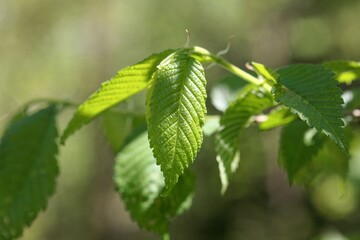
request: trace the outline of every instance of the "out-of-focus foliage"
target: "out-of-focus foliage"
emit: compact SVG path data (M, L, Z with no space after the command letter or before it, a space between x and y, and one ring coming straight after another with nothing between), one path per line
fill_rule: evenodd
M360 59L360 3L356 0L337 1L333 0L287 0L253 1L237 0L215 1L202 0L168 1L125 1L121 0L89 1L1 0L0 8L0 130L11 112L27 100L38 97L83 100L102 81L111 77L119 69L140 59L145 55L167 48L176 48L186 43L184 29L189 29L192 43L204 46L215 51L224 48L230 35L235 35L231 49L226 57L241 65L250 60L254 60L275 68L288 63L322 61L334 59ZM206 141L200 156L198 188L202 190L195 199L193 210L177 221L176 228L172 229L177 239L330 239L358 239L360 235L358 228L360 211L357 205L360 185L359 160L359 141L354 141L351 147L350 176L343 189L336 178L321 179L313 192L307 193L296 188L289 188L283 174L275 167L277 130L261 135L254 130L249 134L244 134L247 145L239 165L239 171L234 177L235 182L224 199L218 198L218 189L208 189L209 185L216 185L218 180L211 177L216 175L215 153L210 141ZM112 160L108 148L104 147L99 133L80 133L68 142L69 149L63 149L60 158L60 168L63 176L58 179L58 191L52 200L47 213L41 216L29 231L25 232L23 239L148 239L155 238L138 230L120 206L110 179ZM320 206L326 206L326 212L336 212L342 205L335 202L345 197L351 200L351 209L337 215L337 221L332 221ZM207 86L211 87L219 72L214 69L209 69L212 75ZM333 191L340 188L340 195ZM360 134L355 132L355 140ZM141 104L145 99L138 99Z

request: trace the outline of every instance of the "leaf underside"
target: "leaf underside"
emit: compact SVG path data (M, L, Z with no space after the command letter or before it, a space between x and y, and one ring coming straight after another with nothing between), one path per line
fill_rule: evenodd
M337 81L333 80L334 74L321 65L300 64L294 65L278 70L279 77L278 84L274 86L272 91L275 95L276 100L288 107L311 127L315 127L318 131L322 131L327 135L339 146L342 151L347 152L347 140L343 129L344 123L342 119L342 107L343 101L341 97L341 90L337 85Z
M160 64L148 91L147 102L147 117L150 145L153 150L153 153L164 175L167 191L163 194L168 194L183 173L194 160L200 148L203 139L202 128L204 122L206 111L205 101L206 97L206 82L203 67L197 60L189 56L187 50L182 50L171 55Z
M167 50L158 54L154 54L142 61L134 65L125 68L119 71L116 76L102 84L99 90L92 94L85 102L81 104L68 124L61 138L61 142L64 143L68 137L83 126L91 121L106 110L119 103L125 100L131 96L145 89L155 70L158 64L174 50Z
M273 101L272 97L261 89L255 89L258 87L248 88L244 89L242 94L231 104L220 119L220 129L216 136L215 140L217 156L217 160L219 165L220 175L222 186L221 192L224 193L227 188L231 176L237 168L240 159L239 146L239 137L241 130L247 126L251 121L251 117L261 112L272 105Z
M318 153L324 145L326 139L324 135L314 129L309 128L305 122L299 120L291 123L283 128L281 134L279 153L279 163L286 171L288 175L289 182L292 183L297 179L299 174L301 174L301 170L309 164Z
M21 235L25 226L29 226L36 217L38 213L46 208L48 199L53 194L55 187L55 181L59 171L56 158L55 157L58 152L56 140L58 136L55 120L57 110L55 106L50 106L31 115L24 115L20 118L13 121L7 129L0 144L0 239L15 239Z
M191 205L194 192L194 179L192 174L185 174L179 178L179 182L174 187L171 195L167 197L161 195L165 185L163 176L159 166L157 166L148 142L147 133L143 132L121 150L116 159L114 178L117 190L119 191L133 220L137 222L140 227L159 234L163 234L167 233L170 219L188 209Z

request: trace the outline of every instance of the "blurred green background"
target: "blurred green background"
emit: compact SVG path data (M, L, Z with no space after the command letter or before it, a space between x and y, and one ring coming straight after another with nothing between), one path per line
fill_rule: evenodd
M104 81L112 77L119 69L136 62L153 53L169 48L182 47L186 41L185 28L191 33L190 45L198 45L215 52L224 49L232 35L231 49L224 57L242 68L247 61L256 61L276 68L287 64L301 62L315 62L334 59L347 59L360 60L360 0L247 0L182 0L140 0L136 1L114 0L0 0L0 132L13 112L29 100L39 98L64 99L80 103ZM279 129L263 133L250 127L244 134L239 169L225 196L220 196L220 184L212 137L206 139L197 160L192 167L197 175L197 190L192 209L174 221L171 230L172 239L205 240L233 240L237 239L256 240L270 239L275 240L353 240L360 239L360 132L355 128L351 147L350 172L345 180L336 175L325 175L308 189L289 186L285 174L276 164ZM88 126L72 137L62 149L59 157L61 170L56 193L50 200L47 210L39 216L32 226L25 231L22 240L72 240L76 239L99 240L132 239L138 240L159 238L138 228L131 220L114 188L112 181L112 167L114 156L105 141L97 123ZM225 72L214 67L207 70L209 90ZM67 111L60 120L59 125L62 130L72 111ZM209 100L209 113L216 113Z

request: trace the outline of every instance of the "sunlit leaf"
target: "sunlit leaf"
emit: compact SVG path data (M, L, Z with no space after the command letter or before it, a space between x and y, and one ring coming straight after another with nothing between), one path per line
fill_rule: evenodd
M57 111L56 106L51 106L29 115L24 113L20 118L19 116L8 126L0 143L0 239L14 239L18 237L22 234L24 227L30 225L36 217L40 211L46 209L48 198L53 194L55 187L55 180L59 172L56 158L55 157L58 151L56 140L58 136L56 127L55 118Z
M99 90L92 94L85 102L81 104L68 124L61 138L61 142L64 143L67 138L76 131L102 113L106 110L123 101L135 94L146 88L150 79L157 68L157 65L166 57L174 51L168 50L161 53L155 54L136 64L125 68L119 71L116 76L102 84Z
M273 99L269 94L260 88L254 86L244 89L242 94L231 104L220 119L220 129L216 136L216 144L217 160L219 164L220 175L222 186L222 193L224 193L227 188L231 176L237 168L240 159L239 146L239 135L242 129L248 125L251 121L251 117L262 112L265 109L269 107L273 104Z
M181 176L178 182L174 187L170 195L166 197L162 196L162 192L165 186L163 175L153 156L152 152L150 148L147 136L147 132L142 132L131 141L121 150L116 159L114 178L117 190L119 191L132 218L141 227L159 234L164 234L168 231L169 221L172 217L180 214L189 208L191 205L194 192L194 176L189 172Z
M148 124L150 145L153 149L154 155L164 175L167 188L167 193L171 190L183 173L194 160L200 148L203 139L202 128L205 119L206 109L205 105L206 93L206 82L203 68L197 60L189 56L187 50L182 50L171 55L160 64L153 80L153 84L150 88L147 103L147 120Z
M278 71L279 77L278 84L273 87L273 91L276 100L288 107L311 127L315 127L318 131L322 131L327 135L345 152L347 152L347 140L343 129L344 123L342 119L343 113L341 93L341 89L337 86L337 81L333 80L334 74L321 65L311 65L299 64L283 68Z

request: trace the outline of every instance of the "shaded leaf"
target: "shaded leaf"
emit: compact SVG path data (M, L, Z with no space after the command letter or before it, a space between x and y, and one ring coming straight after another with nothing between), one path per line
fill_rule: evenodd
M279 164L286 170L288 177L290 183L293 183L302 169L309 164L318 153L323 146L326 140L325 136L321 133L312 128L309 128L305 122L299 120L291 123L283 128L281 134L279 153Z
M123 101L135 94L145 89L157 66L163 59L173 52L173 50L167 50L161 53L154 54L142 61L134 65L125 68L119 71L116 76L102 84L99 90L92 94L85 102L81 104L68 124L61 138L61 142L64 143L67 138L76 131L102 113L106 110Z
M56 127L55 118L57 111L56 106L51 106L30 115L24 114L20 117L18 116L7 128L0 144L0 239L15 239L21 235L25 226L29 226L36 217L38 213L46 208L48 199L53 194L55 187L55 180L59 172L56 158L55 157L58 151L56 140L58 136Z
M173 217L180 214L191 206L194 189L194 176L189 172L181 176L178 182L174 187L170 195L166 198L161 194L164 189L165 185L163 176L159 166L157 166L148 142L147 133L143 132L135 137L121 150L116 159L114 179L116 184L116 188L121 194L126 206L131 216L141 227L159 234L163 234L167 233L169 225L169 220Z
M251 117L262 112L265 109L273 105L273 99L266 91L255 86L244 89L242 93L229 107L221 118L220 121L220 129L216 136L216 144L217 160L219 164L220 175L222 186L222 193L224 193L227 187L232 174L234 173L237 168L240 159L239 146L239 135L242 129L246 127L252 120Z
M205 119L206 109L205 103L206 95L206 82L203 68L197 60L189 56L186 49L177 52L171 55L162 62L159 66L149 90L147 100L147 117L150 145L152 147L154 155L164 175L167 189L166 195L176 183L178 179L194 160L200 148L203 139L202 128Z
M323 63L324 66L332 71L336 74L335 79L342 83L350 84L352 81L360 79L360 62L351 61L343 60L337 60L333 61L328 61Z
M259 129L262 130L267 130L281 126L285 125L297 119L297 116L292 113L289 108L280 106L274 109L270 112L265 121L259 124Z
M347 152L347 140L343 129L344 123L342 119L342 105L343 101L341 97L341 89L337 86L337 82L333 78L333 73L320 65L311 65L299 64L283 68L278 71L279 77L278 84L273 87L272 92L274 93L276 101L282 103L288 107L311 127L315 127L318 131L322 131L327 135L345 152Z

